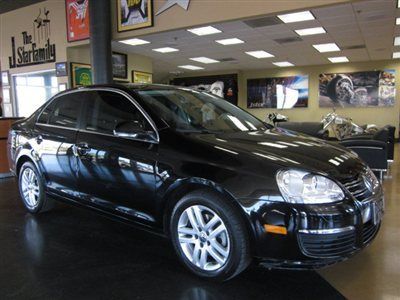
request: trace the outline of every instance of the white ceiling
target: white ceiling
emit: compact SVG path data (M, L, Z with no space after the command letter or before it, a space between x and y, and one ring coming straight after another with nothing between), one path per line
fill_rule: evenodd
M204 67L206 71L229 70L240 70L276 68L271 62L284 61L289 61L298 66L325 64L330 63L326 57L339 56L347 56L350 62L391 59L393 51L400 51L400 47L393 47L394 36L400 35L400 25L396 26L395 21L396 17L400 17L400 9L396 8L396 1L390 0L369 0L311 10L316 20L252 28L241 21L235 21L210 25L220 29L222 33L205 36L197 36L185 30L179 30L148 35L140 37L152 43L133 47L113 41L113 50L144 55L152 58L155 80L160 81L175 71L180 70L176 66L190 64ZM328 33L301 37L302 41L280 44L273 40L298 36L293 30L323 26ZM343 50L339 52L320 53L311 46L314 44L329 43L334 42ZM203 64L189 60L189 58L203 56L219 60L223 58L235 58L235 62L224 62L213 64ZM264 50L276 56L272 58L257 59L244 53L244 51ZM214 40L236 37L246 42L243 44L225 46L218 44ZM166 46L177 48L181 51L164 54L152 51L152 49ZM365 45L362 49L345 49L346 47Z

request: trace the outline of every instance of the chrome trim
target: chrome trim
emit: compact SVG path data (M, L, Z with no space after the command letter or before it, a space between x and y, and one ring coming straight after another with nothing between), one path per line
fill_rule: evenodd
M86 87L82 87L75 90L69 90L56 95L48 101L48 102L42 109L36 120L35 124L42 125L57 126L55 125L39 123L37 121L43 112L47 107L49 105L58 98L62 96L68 95L74 93L93 91L106 91L119 93L128 99L142 114L150 124L156 134L156 143L160 142L159 134L156 126L154 122L144 109L140 105L131 95L117 88L96 87L94 88ZM74 130L84 131L78 128ZM60 126L59 128L65 128ZM95 131L90 133L96 133Z
M105 133L94 131L83 129L78 131L81 132L89 134L93 134L107 136L117 138L122 138L137 141L146 142L156 144L160 143L158 141L154 141L142 139L138 139L126 137L121 137L113 134Z
M328 234L332 234L341 233L349 231L355 230L355 227L353 226L349 226L340 228L324 229L301 229L300 228L299 233L310 234L321 234L319 235Z
M43 126L47 127L56 128L70 130L74 131L78 131L78 129L77 128L65 127L57 125L48 124L42 123L35 123L35 125L39 126Z

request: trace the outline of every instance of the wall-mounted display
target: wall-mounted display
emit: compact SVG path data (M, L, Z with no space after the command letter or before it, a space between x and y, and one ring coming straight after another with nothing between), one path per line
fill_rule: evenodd
M393 106L395 99L395 70L384 70L382 71L373 71L346 73L339 73L319 74L319 107L368 107Z
M92 76L91 65L87 64L75 63L71 63L71 81L73 89L74 87L90 85L92 84Z
M247 108L267 108L288 109L308 106L309 90L309 75L295 75L297 76L279 77L271 78L249 79L247 81Z
M150 73L138 71L132 71L132 82L135 83L152 83L152 74Z
M37 13L33 14L31 25L29 25L18 35L19 39L12 35L11 40L11 55L8 59L10 69L15 68L47 63L56 61L56 44L51 42L51 22L50 18L51 14L49 10L45 7L41 8L38 8Z
M126 31L153 26L153 5L152 0L117 0L117 14L118 30L119 32Z
M183 86L203 91L209 92L223 98L233 104L237 105L238 101L238 93L237 74L224 74L222 75L214 75L208 76L190 77L176 78L171 81L171 84L178 86Z
M56 77L59 77L68 76L67 67L67 63L65 62L55 63L56 75Z
M9 72L7 71L2 71L1 74L1 82L2 86L9 86L10 84L9 76Z
M112 63L113 77L116 78L120 78L124 79L127 78L128 71L127 70L127 59L128 59L126 54L116 52L112 52Z
M66 11L67 31L67 38L68 42L71 42L88 39L90 34L89 29L89 0L65 0Z

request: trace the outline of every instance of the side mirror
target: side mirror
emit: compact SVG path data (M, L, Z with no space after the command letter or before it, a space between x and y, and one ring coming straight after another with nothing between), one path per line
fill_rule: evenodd
M126 121L124 122L118 123L113 131L114 136L141 141L152 143L158 143L157 137L155 132L151 130L151 131L146 130L143 125L140 122L136 121Z

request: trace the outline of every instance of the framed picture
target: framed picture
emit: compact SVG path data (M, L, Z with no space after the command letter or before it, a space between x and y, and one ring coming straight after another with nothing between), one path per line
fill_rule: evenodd
M174 78L170 83L174 85L187 87L198 90L202 91L206 91L222 98L233 104L237 105L238 99L238 81L237 74L222 74L218 75L202 76L190 77Z
M143 72L139 71L134 71L133 69L132 74L132 79L133 83L152 83L152 73Z
M65 62L55 63L56 75L56 77L59 77L68 76L67 67L67 63Z
M388 69L386 70L380 70L360 72L342 73L324 73L319 75L319 107L387 107L394 106L396 93L395 82L395 70Z
M116 52L112 52L112 63L113 77L115 78L119 78L126 79L128 75L127 66L127 59L128 59L126 54Z
M80 86L92 85L92 76L91 65L87 64L77 63L71 63L71 80L72 88Z
M309 91L309 75L294 75L296 76L261 78L247 80L247 108L271 108L282 109L303 108L308 107Z
M1 81L3 86L8 86L10 85L9 76L9 71L2 71L1 74Z
M61 91L65 91L67 88L67 84L65 83L61 83L59 84L58 85L58 89L61 93Z
M88 39L90 34L89 29L89 0L65 0L66 17L67 27L67 38L68 42L71 42Z
M153 5L152 0L117 0L117 12L118 32L133 30L141 28L149 27L153 26Z

